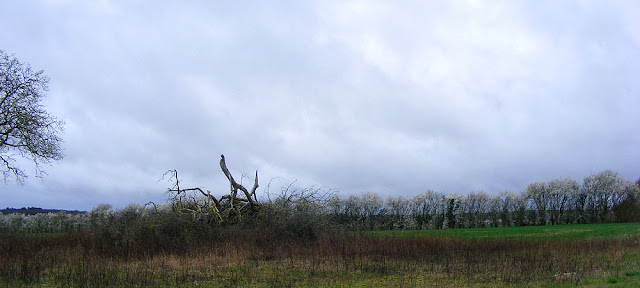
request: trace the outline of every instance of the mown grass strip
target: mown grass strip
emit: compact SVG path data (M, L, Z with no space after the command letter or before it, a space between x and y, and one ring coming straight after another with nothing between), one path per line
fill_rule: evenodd
M606 224L580 224L558 225L535 226L513 227L474 228L460 229L426 230L405 230L401 231L397 230L376 231L370 232L374 235L382 236L405 237L439 237L452 238L475 239L500 240L578 240L624 237L633 237L640 236L640 223L608 223Z

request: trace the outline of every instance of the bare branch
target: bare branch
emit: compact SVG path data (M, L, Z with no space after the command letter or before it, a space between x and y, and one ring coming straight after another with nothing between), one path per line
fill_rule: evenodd
M250 194L248 195L249 199L251 198L249 196L253 196L255 201L257 201L256 192L257 188L259 187L258 180L258 172L256 169L254 185L252 189L251 190Z
M253 188L250 193L243 185L237 183L227 168L224 155L221 155L220 166L223 172L229 181L230 182L232 198L235 198L237 194L237 190L241 190L245 195L246 199L253 205L255 205L254 201L255 197L255 192L258 187L258 174L256 170L256 175ZM254 196L254 198L251 197Z
M59 135L63 130L64 122L57 119L44 110L42 101L48 88L48 78L40 71L32 71L29 65L23 65L12 55L10 56L0 49L0 156L3 156L0 164L5 167L2 171L4 180L11 174L15 175L19 182L27 176L20 168L16 167L14 161L9 155L19 155L34 162L36 174L39 177L45 174L41 169L39 163L48 163L62 159L63 155L61 146L62 140Z
M168 176L168 181L173 182L172 187L167 189L172 203L174 211L177 211L190 214L200 219L206 216L214 216L217 221L224 222L231 219L240 219L244 213L255 213L259 205L257 200L256 191L259 186L258 181L258 175L257 170L253 188L249 191L241 184L237 183L229 171L226 165L224 155L221 155L220 166L223 172L229 181L230 185L230 189L229 194L223 196L218 199L207 190L206 192L201 188L197 187L184 189L180 187L180 183L177 170L169 170L163 175L162 179ZM237 195L239 189L243 192L242 196Z

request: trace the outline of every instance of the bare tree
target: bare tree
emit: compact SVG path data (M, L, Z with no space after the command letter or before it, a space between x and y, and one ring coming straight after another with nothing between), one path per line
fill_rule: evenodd
M500 219L502 226L507 227L511 226L514 221L516 217L514 217L517 210L515 203L517 200L516 198L518 197L513 191L509 190L504 190L500 192L498 196L499 204L498 202Z
M64 123L46 112L41 102L48 90L49 78L44 75L42 70L34 72L29 65L24 65L13 56L0 50L0 163L4 182L13 174L19 183L27 176L23 170L16 166L14 157L18 156L32 160L36 169L36 177L44 174L39 164L62 159L63 155L61 145L62 141L59 135L62 131Z
M411 211L410 202L408 198L403 196L399 196L395 197L390 196L385 199L385 205L388 211L391 220L389 224L391 229L406 229L414 225L409 225L408 221Z
M541 225L546 225L547 219L547 212L549 208L549 196L550 192L549 185L543 181L531 183L526 187L525 191L525 195L534 202L536 210L537 210L538 222Z
M175 211L191 214L197 218L207 218L222 223L229 221L236 221L248 213L255 214L259 207L259 202L257 201L256 190L259 186L258 181L258 173L256 172L253 187L249 190L241 184L237 183L227 168L224 155L221 154L220 167L230 183L230 193L218 199L207 190L206 192L200 188L181 188L177 170L170 170L164 174L169 174L169 181L175 181L173 186L167 190L170 196L171 201ZM243 192L243 195L238 195L238 191ZM197 197L198 192L202 197Z
M517 194L514 193L515 197L510 202L510 210L513 211L512 218L513 222L515 226L522 226L527 225L527 210L529 207L529 201L527 197L523 193Z
M260 209L266 211L262 214L261 221L267 227L284 227L288 232L293 232L295 236L308 239L312 239L316 237L320 231L323 231L331 226L329 215L330 211L329 205L335 205L335 190L326 188L320 188L312 187L305 188L293 187L293 182L285 187L281 187L281 192L272 200L269 195L269 202L263 203L265 206ZM272 217L263 217L268 214Z
M489 207L488 217L489 223L491 227L498 227L501 223L501 210L502 200L500 196L490 196L489 199L488 203Z
M384 208L383 201L381 197L375 193L371 192L365 192L360 195L359 199L361 204L361 213L364 217L365 224L365 228L371 230L375 229L380 219L386 212Z
M549 206L550 220L552 225L561 224L565 217L565 210L566 210L568 201L576 196L579 191L579 185L577 181L568 177L566 178L559 178L551 180L548 184L549 188L548 202Z
M440 229L444 220L443 216L445 212L446 201L444 201L444 194L436 192L432 190L429 190L414 196L411 201L411 213L419 229L434 228ZM441 221L433 221L437 219Z
M470 228L477 227L484 227L485 222L485 218L489 211L489 198L488 194L484 191L478 191L469 193L466 198L462 201L460 206L463 218L465 222L465 226Z
M585 177L583 185L588 199L588 212L591 217L591 222L598 222L613 221L613 215L612 211L613 207L619 203L625 194L625 179L621 177L615 172L606 169L605 171Z
M613 207L613 211L615 218L615 222L635 222L640 221L640 180L635 183L624 178L623 184L624 188L623 187L624 192L615 200L615 206Z
M362 226L364 225L364 215L362 215L362 210L361 208L362 204L357 196L353 195L348 196L343 202L344 208L344 212L347 220L351 225Z

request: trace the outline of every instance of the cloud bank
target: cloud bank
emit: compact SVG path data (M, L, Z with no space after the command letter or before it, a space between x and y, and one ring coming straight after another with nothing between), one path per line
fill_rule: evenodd
M373 191L383 195L411 195L429 189L462 194L482 189L493 193L505 189L522 190L530 182L568 176L578 179L609 168L634 181L640 174L640 80L640 6L634 1L511 1L505 2L459 1L426 2L344 1L254 4L176 3L169 1L30 1L0 3L0 48L44 71L51 79L47 108L66 123L64 160L45 168L49 175L42 180L30 178L25 185L5 184L0 191L5 206L37 206L86 210L103 201L117 206L163 200L168 183L159 180L167 169L178 169L184 185L204 187L222 194L228 185L217 164L223 152L233 175L251 174L258 169L264 188L268 179L334 188L345 194Z

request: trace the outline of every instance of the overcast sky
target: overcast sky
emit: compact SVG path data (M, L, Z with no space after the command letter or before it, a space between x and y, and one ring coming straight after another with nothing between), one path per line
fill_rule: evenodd
M167 169L178 169L184 187L203 187L221 196L229 187L217 163L223 153L235 178L259 171L262 190L273 177L272 190L297 179L297 185L334 188L343 196L369 191L383 195L414 195L427 189L462 194L483 189L492 194L508 188L519 193L531 182L569 176L581 182L586 175L610 169L631 180L640 178L640 1L279 1L239 1L22 0L0 2L0 48L51 77L46 109L67 123L63 136L65 159L44 168L48 175L42 180L32 176L22 186L15 183L0 184L0 208L29 206L87 210L102 202L116 206L166 200L165 190L171 183L159 180ZM32 174L33 165L21 161L21 168Z

